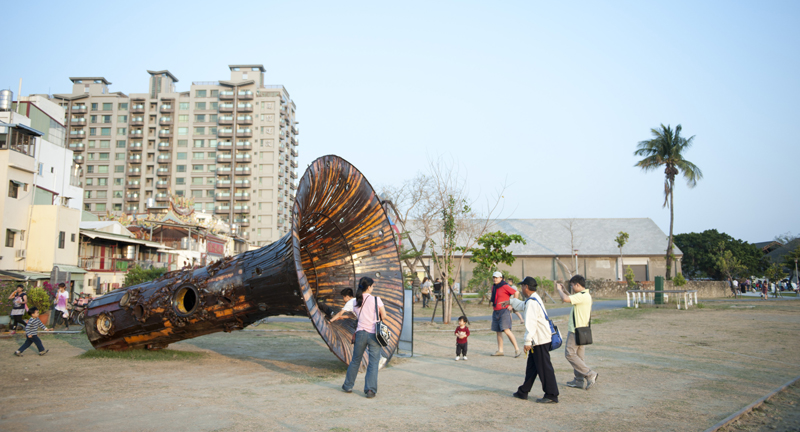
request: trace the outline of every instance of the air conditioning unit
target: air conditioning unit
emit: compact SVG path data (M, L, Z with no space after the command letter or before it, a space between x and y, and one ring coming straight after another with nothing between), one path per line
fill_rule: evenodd
M26 249L17 249L15 252L15 257L19 259L25 258L26 256Z

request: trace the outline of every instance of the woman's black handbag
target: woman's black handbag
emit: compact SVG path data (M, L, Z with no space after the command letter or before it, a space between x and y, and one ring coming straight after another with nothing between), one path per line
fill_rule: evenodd
M593 340L592 341L591 320L591 315L589 321L589 325L585 327L577 327L575 319L575 312L573 309L573 323L575 327L575 333L576 345L580 346L592 344Z
M389 343L391 339L392 335L391 331L388 326L383 323L380 319L380 314L378 308L377 297L375 297L375 312L377 320L375 330L376 338L378 342L382 347L386 347Z

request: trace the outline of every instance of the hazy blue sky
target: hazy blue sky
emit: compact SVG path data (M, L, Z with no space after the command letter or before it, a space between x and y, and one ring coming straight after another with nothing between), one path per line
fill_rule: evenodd
M284 84L299 108L301 168L318 156L333 153L344 157L360 168L374 185L398 183L426 168L428 158L443 155L457 159L469 176L471 192L489 194L507 179L506 216L521 218L578 217L650 217L667 233L670 212L663 208L663 171L645 174L635 167L634 147L660 124L683 125L685 135L696 135L695 145L685 156L702 168L705 178L691 191L681 181L675 192L676 234L715 228L747 241L763 241L785 231L800 232L799 160L800 92L800 2L671 1L541 2L247 2L71 2L5 1L2 20L12 27L0 73L0 87L17 91L18 79L23 78L23 94L70 92L69 76L103 76L112 82L111 91L147 92L147 70L168 69L179 78L178 89L187 91L191 82L229 79L228 63L264 63L268 84Z

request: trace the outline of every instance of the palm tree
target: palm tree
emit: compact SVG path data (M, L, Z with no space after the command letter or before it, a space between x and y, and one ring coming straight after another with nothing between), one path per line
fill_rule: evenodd
M668 245L666 255L666 279L670 281L673 256L674 190L675 178L681 171L689 187L693 188L703 176L701 170L694 164L684 158L683 154L692 145L694 137L684 138L680 135L682 128L679 123L673 131L669 125L665 126L661 124L661 129L650 129L654 139L639 142L634 156L645 156L636 165L646 172L658 169L663 166L665 167L665 180L664 191L665 199L663 207L670 207L670 225Z

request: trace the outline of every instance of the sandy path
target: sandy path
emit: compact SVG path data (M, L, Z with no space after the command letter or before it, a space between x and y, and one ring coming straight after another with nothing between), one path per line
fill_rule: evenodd
M559 405L544 406L510 397L524 375L524 358L488 356L497 348L493 332L475 332L470 338L469 362L454 362L454 338L446 326L416 323L415 358L397 360L380 373L378 398L367 400L358 390L364 385L361 374L352 395L340 391L345 369L314 332L273 333L247 332L211 335L174 345L169 348L207 352L201 359L153 362L78 358L88 344L84 340L47 336L44 343L52 352L43 358L30 351L21 359L11 355L18 342L0 339L0 352L9 353L0 360L0 430L120 431L147 430L205 431L222 430L363 430L365 420L384 430L440 431L529 430L703 430L800 373L800 337L800 302L779 302L749 307L744 302L720 304L688 311L669 309L602 312L593 326L596 343L587 349L588 362L601 373L597 388L588 392L563 386L572 374L561 350L552 353L561 393ZM488 328L487 322L473 322L471 328ZM538 382L531 396L539 395Z

